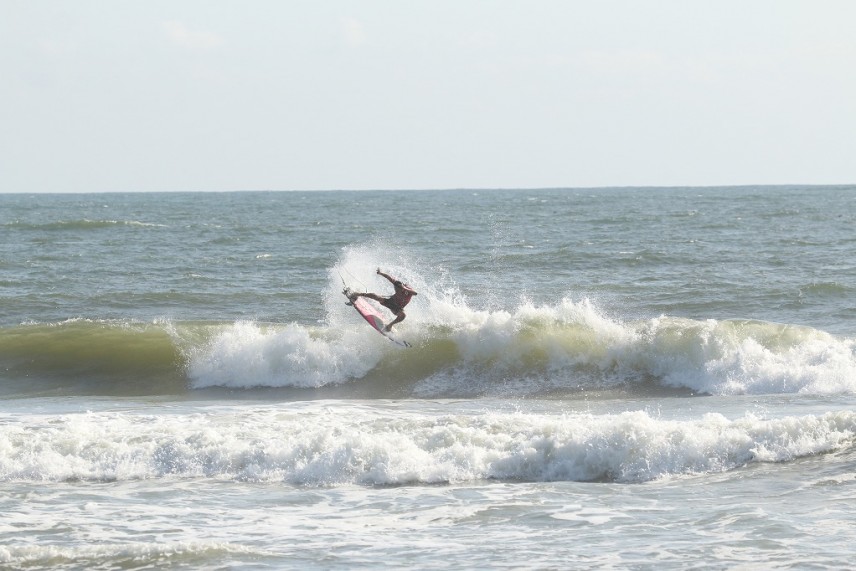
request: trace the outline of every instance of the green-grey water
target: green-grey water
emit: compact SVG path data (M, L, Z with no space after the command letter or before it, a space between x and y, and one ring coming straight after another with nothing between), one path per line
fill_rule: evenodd
M514 567L559 568L847 568L854 538L856 345L856 187L790 187L32 195L0 194L0 566L7 568L457 568ZM402 350L368 327L340 294L344 285L390 295L391 286L374 273L378 267L410 283L419 293L394 333L413 346Z

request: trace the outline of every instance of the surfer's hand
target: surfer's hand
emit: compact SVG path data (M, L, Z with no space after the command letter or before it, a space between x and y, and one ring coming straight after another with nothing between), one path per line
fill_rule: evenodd
M377 268L376 271L377 274L381 274L382 273L380 268Z

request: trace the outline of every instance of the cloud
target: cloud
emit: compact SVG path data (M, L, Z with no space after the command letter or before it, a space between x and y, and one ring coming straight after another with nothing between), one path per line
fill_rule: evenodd
M68 55L73 52L75 47L71 42L54 39L44 38L37 43L40 52L44 55L50 57L56 57Z
M670 69L670 65L662 54L650 51L626 50L614 50L610 51L596 50L586 50L576 56L576 62L579 66L601 74L614 75L662 73Z
M179 21L172 20L161 23L162 30L173 43L182 47L196 51L207 51L217 48L223 44L223 38L212 32L191 29Z
M341 19L341 26L342 36L346 45L353 47L359 47L365 44L367 40L367 37L364 25L361 21L351 18Z

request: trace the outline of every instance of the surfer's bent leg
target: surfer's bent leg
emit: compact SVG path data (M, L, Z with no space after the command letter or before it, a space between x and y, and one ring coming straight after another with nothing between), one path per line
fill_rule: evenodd
M388 324L385 328L385 329L388 333L394 325L402 321L406 318L406 313L402 310L397 313L397 316L395 320Z

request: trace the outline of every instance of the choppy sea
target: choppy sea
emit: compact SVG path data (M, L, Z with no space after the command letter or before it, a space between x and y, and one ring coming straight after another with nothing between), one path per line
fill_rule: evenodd
M853 566L856 522L856 186L118 194L0 194L0 569L440 569L513 568L552 569L845 569ZM419 292L394 332L413 346L401 349L373 330L344 302L343 283L363 292L392 293L377 267L407 282Z

